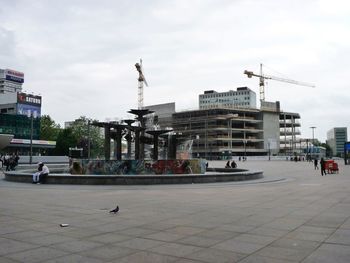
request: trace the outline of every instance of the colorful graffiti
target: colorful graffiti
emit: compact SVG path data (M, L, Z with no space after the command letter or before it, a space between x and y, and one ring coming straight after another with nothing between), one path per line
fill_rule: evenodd
M204 174L206 169L206 161L202 159L180 160L159 160L155 161L147 160L122 160L124 161L111 160L107 161L101 160L73 159L70 164L70 174L77 174L100 175L150 175L193 174Z

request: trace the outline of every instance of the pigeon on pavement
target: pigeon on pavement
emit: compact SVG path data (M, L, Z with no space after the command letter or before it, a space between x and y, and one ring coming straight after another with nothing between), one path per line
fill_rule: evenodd
M110 211L110 213L117 213L119 210L119 206L116 207L116 208Z

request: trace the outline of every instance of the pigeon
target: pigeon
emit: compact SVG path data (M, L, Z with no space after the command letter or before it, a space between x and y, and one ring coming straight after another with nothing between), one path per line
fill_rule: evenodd
M110 211L110 213L115 213L116 214L119 210L119 206L116 207L116 208Z

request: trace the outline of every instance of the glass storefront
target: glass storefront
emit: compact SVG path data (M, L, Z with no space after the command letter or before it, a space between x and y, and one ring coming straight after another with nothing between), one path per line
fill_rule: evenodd
M13 134L15 138L22 139L30 139L31 135L31 121L32 121L31 117L28 117L24 115L2 114L0 114L0 133L5 134ZM40 135L40 118L33 118L33 139L39 139Z

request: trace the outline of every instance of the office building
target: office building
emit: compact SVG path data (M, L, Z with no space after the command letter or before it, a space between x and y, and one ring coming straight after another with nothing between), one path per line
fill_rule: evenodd
M261 110L248 108L234 109L221 108L211 109L203 109L173 113L173 129L183 137L193 140L192 149L193 156L200 158L213 159L227 159L233 156L247 156L258 155L277 154L279 150L279 107Z
M226 108L256 108L256 93L247 87L239 87L236 91L230 90L226 92L218 92L211 90L204 91L204 94L199 94L199 109L203 109Z
M155 105L146 107L155 111L154 118L160 129L164 129L167 127L172 127L182 145L190 145L186 150L190 151L193 157L211 159L227 159L233 156L249 156L276 155L280 153L291 155L295 152L302 154L302 147L300 147L300 129L299 114L281 111L279 102L273 102L262 101L260 109L252 108L236 107L228 108L224 107L175 112L175 103ZM166 116L162 118L157 116Z
M22 90L22 85L24 82L24 73L17 71L9 69L0 69L0 94L14 93L19 92Z
M40 136L40 122L42 98L41 96L25 93L22 90L22 86L24 82L24 73L15 70L7 69L0 69L0 134L14 135L6 150L11 152L15 151L21 154L29 154L30 144L33 148L33 152L37 152L41 151L42 155L48 149L53 149L55 146L55 142L49 141L39 140Z
M335 127L327 132L327 144L331 147L333 155L336 156L343 156L344 150L344 145L347 141L348 140L347 133L347 127Z

